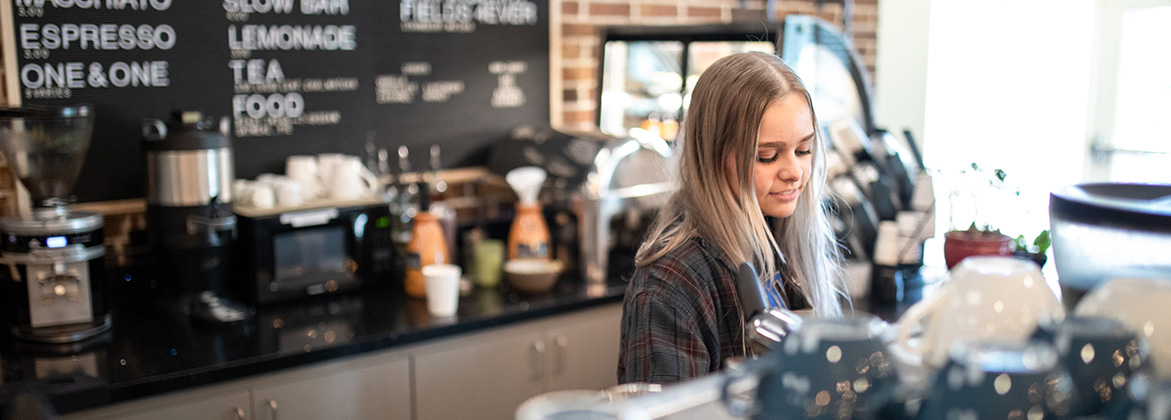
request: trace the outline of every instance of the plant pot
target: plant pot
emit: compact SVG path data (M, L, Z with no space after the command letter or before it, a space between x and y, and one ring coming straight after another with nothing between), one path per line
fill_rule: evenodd
M968 256L979 255L997 255L1004 256L1011 255L1014 249L1014 239L1001 233L995 233L959 231L946 232L944 246L944 254L947 267L950 269Z
M1043 267L1047 261L1047 255L1043 253L1031 253L1027 251L1015 251L1011 254L1016 257L1028 260L1035 262L1038 266Z

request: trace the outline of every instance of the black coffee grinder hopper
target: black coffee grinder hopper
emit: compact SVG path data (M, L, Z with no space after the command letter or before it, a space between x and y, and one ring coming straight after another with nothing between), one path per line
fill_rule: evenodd
M70 192L81 170L93 131L93 109L87 105L58 107L31 107L16 109L0 109L0 148L12 173L28 191L32 207L31 214L11 215L0 220L0 261L7 266L2 276L3 315L13 336L26 340L56 344L77 342L97 335L111 328L104 290L104 258L103 218L100 213L71 211L66 207L72 200Z

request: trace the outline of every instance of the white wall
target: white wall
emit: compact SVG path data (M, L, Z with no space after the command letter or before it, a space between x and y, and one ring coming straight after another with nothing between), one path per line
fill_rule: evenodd
M875 98L875 117L877 125L901 136L904 129L911 129L919 149L923 149L925 103L927 86L929 15L931 0L884 0L879 3L877 34L876 72L874 76Z
M876 111L882 125L892 128L921 121L922 148L928 166L946 173L969 167L974 162L987 169L1002 168L1022 191L1022 200L1015 203L1029 212L998 223L1008 233L1025 233L1048 227L1048 192L1057 187L1080 182L1086 149L1085 123L1091 72L1093 0L987 0L976 2L958 2L950 0L883 0L880 14Z

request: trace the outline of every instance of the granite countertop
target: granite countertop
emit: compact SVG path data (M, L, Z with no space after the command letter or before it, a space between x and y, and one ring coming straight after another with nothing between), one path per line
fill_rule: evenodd
M627 284L620 280L591 287L567 273L550 292L535 296L510 291L506 283L497 288L476 288L461 297L456 317L432 318L427 311L425 300L407 298L399 289L391 287L259 308L251 319L240 323L213 325L176 315L151 305L113 307L111 331L76 345L46 347L3 336L0 351L0 405L20 391L31 390L48 395L59 412L67 412L275 371L327 360L481 330L490 327L549 316L608 303L620 302Z

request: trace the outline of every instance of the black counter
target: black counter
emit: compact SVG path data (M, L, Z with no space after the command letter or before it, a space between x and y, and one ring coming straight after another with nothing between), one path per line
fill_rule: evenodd
M592 288L567 273L550 292L538 295L519 294L508 289L507 282L496 289L474 288L471 293L461 297L456 317L434 318L428 314L425 300L406 298L400 289L391 287L276 306L258 308L250 320L233 324L213 325L175 315L153 305L124 305L111 309L113 326L109 332L74 346L45 347L4 336L0 357L3 383L0 387L0 402L10 401L16 394L29 390L48 395L59 412L67 412L251 376L268 372L440 338L621 301L627 283L619 280Z

